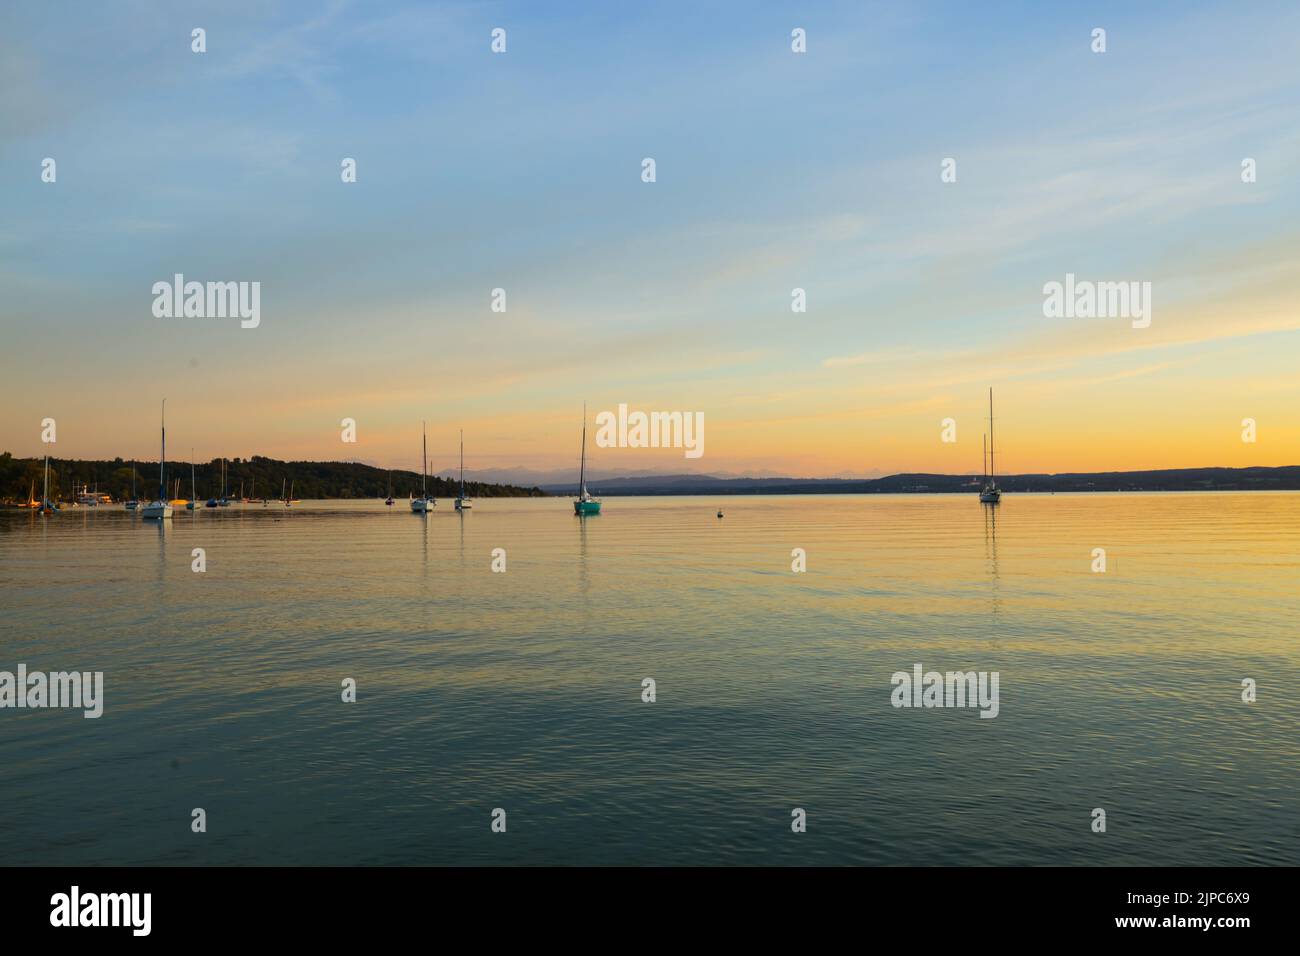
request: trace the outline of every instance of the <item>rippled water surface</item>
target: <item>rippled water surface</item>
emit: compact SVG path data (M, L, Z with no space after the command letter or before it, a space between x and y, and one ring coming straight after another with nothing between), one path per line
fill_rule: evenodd
M0 511L0 669L104 671L106 705L98 721L65 710L0 710L0 840L6 863L121 864L711 863L890 864L1300 864L1300 495L1293 494L1010 495L994 510L957 495L606 499L602 516L577 520L567 499L482 499L463 517L443 501L427 520L374 501L182 511L161 527L116 509L81 509L50 517ZM924 669L998 671L1000 715L986 720L973 709L893 709L890 675ZM191 833L192 808L207 810L208 833ZM790 832L793 807L807 810L807 833ZM1258 702L1242 703L1242 679L1258 681ZM1091 573L1093 548L1106 549L1107 573ZM1091 811L1107 810L1107 833L1091 832ZM491 833L491 812L506 809L507 833ZM340 701L343 679L356 679L358 702ZM791 573L793 548L806 550L807 573ZM206 549L207 572L192 572L192 548ZM657 681L657 702L641 702L644 677ZM491 571L494 548L505 549L507 573Z

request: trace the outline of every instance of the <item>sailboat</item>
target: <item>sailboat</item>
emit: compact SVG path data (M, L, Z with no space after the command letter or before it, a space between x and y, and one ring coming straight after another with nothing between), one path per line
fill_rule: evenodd
M989 393L989 424L987 456L988 460L988 465L985 482L980 492L979 499L981 503L990 503L995 504L999 502L1001 493L996 484L994 468L993 417L993 407L992 390L990 386Z
M186 504L187 510L194 510L198 507L196 489L196 484L194 458L193 448L192 450L191 459L192 485L191 499Z
M49 500L49 456L47 455L45 459L44 478L44 485L43 498L38 510L43 515L49 515L60 509Z
M584 402L584 418L582 436L579 495L573 502L575 515L582 516L599 514L601 509L601 501L590 494L585 484L585 445L586 429L585 406Z
M26 502L19 503L18 508L35 509L39 507L39 504L34 497L34 478L30 484L29 492L29 496Z
M204 507L210 508L214 508L219 507L219 498L215 495L208 499Z
M227 474L226 461L223 457L222 461L221 478L221 496L217 503L221 507L229 507L231 503L227 496L226 487L226 478Z
M143 517L157 519L172 518L172 506L166 497L165 454L165 398L162 403L161 430L160 479L157 499L146 505L142 511Z
M392 495L391 478L391 468L388 473L388 493L385 502L385 506L392 507L394 504L394 499Z
M455 507L457 511L470 510L472 506L469 503L470 499L465 496L465 490L463 468L463 428L460 434L460 484L459 493L455 501Z
M410 505L412 512L419 513L426 513L436 504L436 500L428 496L427 491L427 433L425 424L422 420L422 493L420 497L411 500Z
M293 496L293 481L290 481L288 495L285 499L284 503L286 508L291 507L293 503L298 502Z
M139 504L136 494L136 464L133 459L132 468L132 488L130 500L125 502L125 510L134 511L138 508Z

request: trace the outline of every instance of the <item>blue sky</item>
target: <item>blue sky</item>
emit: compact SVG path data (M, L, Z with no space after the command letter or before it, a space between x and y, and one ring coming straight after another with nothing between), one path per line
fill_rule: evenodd
M200 454L354 457L409 467L421 417L447 449L464 423L480 467L568 467L581 403L705 411L712 454L691 466L714 472L833 474L916 469L969 470L983 390L992 383L1006 396L1007 436L1026 471L1298 461L1295 286L1300 10L1291 4L572 4L232 3L12 5L0 14L0 277L4 336L35 351L5 359L0 445L34 455L40 418L60 417L64 456L148 453L157 398L167 394L177 440ZM1155 282L1159 312L1146 337L1118 325L1053 325L1041 315L1041 286L1067 273ZM262 282L263 324L255 332L213 319L162 324L149 313L151 284L181 271L190 278ZM1258 408L1270 441L1189 460ZM621 449L608 468L680 471L693 463ZM971 421L962 449L936 447L937 419L948 414ZM361 422L362 448L339 448L338 419ZM487 310L491 288L507 288L508 314ZM790 313L790 289L807 288L809 313ZM940 159L957 158L958 183L939 183ZM339 161L354 156L360 181L341 184ZM794 26L808 30L808 54L789 52ZM1239 182L1243 156L1257 159L1259 182ZM507 29L508 53L491 55L489 32ZM44 156L58 160L58 183L39 181ZM1209 394L1224 405L1224 423L1205 421ZM206 28L208 53L190 52L194 26ZM657 183L639 181L644 156L657 160ZM1107 53L1088 49L1095 26L1107 29Z

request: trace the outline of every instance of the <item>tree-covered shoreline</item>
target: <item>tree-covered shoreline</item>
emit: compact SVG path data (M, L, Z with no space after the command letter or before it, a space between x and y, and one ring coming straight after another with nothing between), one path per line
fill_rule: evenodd
M241 481L245 497L278 499L291 482L295 499L380 499L388 494L391 473L391 494L401 499L420 492L420 473L385 469L353 462L281 461L260 456L226 460L226 494L233 498L240 493ZM131 496L132 461L50 458L50 500L72 501L83 485L122 501ZM26 502L33 487L36 500L41 498L44 478L44 458L16 458L6 451L0 455L0 503ZM540 488L466 481L466 493L472 497L545 497ZM220 495L221 459L194 464L196 498L203 500ZM136 461L136 496L143 500L157 495L158 462ZM169 498L177 478L181 480L179 498L191 498L191 467L188 461L167 461ZM429 492L437 497L455 497L460 483L451 477L429 477Z

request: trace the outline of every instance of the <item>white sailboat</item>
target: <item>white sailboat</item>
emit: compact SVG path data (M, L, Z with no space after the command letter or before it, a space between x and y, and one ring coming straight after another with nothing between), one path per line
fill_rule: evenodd
M436 500L428 496L427 491L427 434L425 422L422 421L422 493L420 497L411 500L410 505L412 511L418 513L426 513L436 504Z
M125 510L129 511L133 511L137 510L139 506L139 502L136 495L136 463L133 459L132 466L132 487L130 500L125 503Z
M995 504L1000 502L1001 493L996 484L994 465L993 420L993 407L992 390L990 386L989 393L989 421L988 444L988 468L985 482L980 492L979 499L981 503L988 503Z
M162 403L161 430L160 479L157 499L144 506L141 513L144 518L160 519L171 518L173 510L172 506L167 498L167 491L165 471L165 398Z
M455 501L455 507L457 511L470 510L472 506L469 503L470 499L465 495L465 491L463 467L463 428L460 433L460 483L459 494Z

